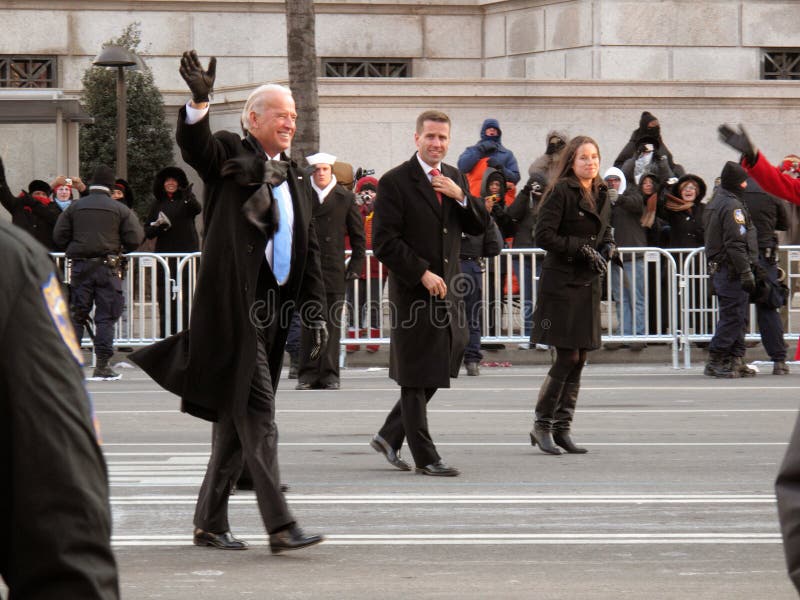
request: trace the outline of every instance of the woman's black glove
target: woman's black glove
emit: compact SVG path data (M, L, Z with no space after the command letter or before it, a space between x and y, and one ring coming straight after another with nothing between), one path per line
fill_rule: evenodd
M589 265L591 269L601 274L605 274L607 267L607 262L599 252L589 244L585 244L579 248L579 253Z

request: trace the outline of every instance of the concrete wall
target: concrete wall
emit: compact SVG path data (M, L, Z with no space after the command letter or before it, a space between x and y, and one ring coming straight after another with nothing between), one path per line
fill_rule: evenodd
M419 111L433 106L447 110L455 121L450 161L477 139L480 122L489 115L501 120L506 144L525 166L543 151L545 131L554 126L598 138L607 164L626 142L643 109L659 116L666 143L684 166L710 179L730 155L716 140L715 125L723 121L744 121L771 158L798 151L799 82L759 82L761 48L800 47L800 15L796 2L769 0L445 0L433 3L422 0L320 0L316 3L318 56L323 57L411 58L414 78L402 80L320 79L321 147L356 165L384 171L413 153L413 122ZM177 71L181 51L195 47L204 59L213 54L219 58L213 125L238 130L238 113L247 92L260 82L287 79L284 1L217 0L212 2L181 0L98 1L60 0L49 2L46 11L34 0L0 4L4 34L0 39L0 54L39 53L59 55L59 83L68 92L80 91L80 78L105 40L118 35L130 22L141 22L142 52L173 115L188 95ZM0 152L11 166L10 175L16 186L53 171L52 145L44 127L0 127ZM29 36L31 21L48 35Z

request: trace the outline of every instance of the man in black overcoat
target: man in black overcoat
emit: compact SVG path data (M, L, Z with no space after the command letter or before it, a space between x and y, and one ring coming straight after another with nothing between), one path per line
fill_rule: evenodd
M328 309L325 317L330 339L327 349L314 359L309 356L313 342L313 332L306 328L302 329L297 390L316 389L336 390L340 388L339 359L342 314L344 306L346 281L357 279L364 266L366 243L363 223L353 193L338 184L332 169L337 157L321 152L307 157L308 163L313 167L312 186L318 201L315 205L313 220L320 247L320 255ZM345 236L349 236L352 252L349 262L345 265Z
M194 50L183 54L180 70L194 97L180 112L176 136L184 160L198 172L205 184L204 220L205 240L189 329L130 355L132 359L168 390L182 397L182 410L198 417L216 422L211 456L196 507L194 544L227 549L244 549L247 544L231 536L226 508L232 485L244 463L248 467L273 554L322 542L321 535L306 536L297 526L280 489L274 397L278 382L288 326L294 310L299 310L307 325L316 331L317 352L328 340L324 322L325 298L320 269L318 245L312 222L313 198L309 182L285 154L295 133L296 111L290 89L275 84L258 87L247 99L241 118L245 139L226 130L211 134L208 102L214 79L216 61L213 57L205 72Z
M462 231L472 235L484 234L489 217L481 200L470 196L465 177L454 167L442 163L450 142L450 121L447 115L438 111L425 111L418 117L414 137L418 152L406 162L389 171L380 179L374 214L373 241L375 255L389 270L389 295L392 312L390 356L390 375L401 387L401 397L388 416L381 430L371 439L371 445L399 470L410 470L410 466L398 454L406 437L418 473L439 476L457 476L459 471L441 460L428 430L426 405L439 387L450 387L450 377L457 377L468 335L463 306L456 299L466 291L461 288L459 254Z

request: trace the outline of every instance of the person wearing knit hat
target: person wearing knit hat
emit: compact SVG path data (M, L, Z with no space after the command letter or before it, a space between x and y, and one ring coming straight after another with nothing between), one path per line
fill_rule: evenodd
M129 208L133 209L134 203L134 195L129 183L125 179L117 178L113 189L112 190L112 198L116 200L121 201Z
M313 213L313 219L320 250L320 258L328 310L324 316L331 341L338 341L341 336L341 325L347 282L358 278L364 265L366 244L362 219L353 193L337 184L337 179L332 170L337 158L329 153L320 152L307 157L308 162L314 169L311 179L311 185L316 194ZM312 358L313 332L307 326L301 330L298 366L298 382L296 389L304 390L313 389L337 390L340 386L339 359L339 343L330 343L324 351ZM349 262L345 263L345 237L349 238L352 251Z
M50 190L48 183L35 179L29 186L31 193L22 190L17 196L12 193L7 183L2 159L0 157L0 203L11 215L12 223L29 233L40 243L50 250L56 250L52 238L53 227L60 213L58 206L49 198Z
M627 144L620 152L612 165L625 171L624 164L630 159L636 157L644 143L652 143L656 152L655 160L663 156L665 160L665 165L677 178L685 174L683 167L675 162L671 153L662 139L660 127L660 122L657 117L648 111L644 111L640 116L639 127L633 131ZM633 180L627 172L629 185ZM661 184L666 182L662 177Z
M709 345L709 358L704 371L705 375L720 378L732 378L754 376L756 372L744 363L745 345L745 335L748 319L750 296L757 289L753 267L758 261L757 233L748 210L740 199L747 185L747 174L736 162L728 161L723 168L720 178L720 184L706 208L705 246L709 272L714 292L718 296L719 318L714 335Z
M349 317L347 337L377 338L381 337L381 312L380 308L381 292L389 270L380 268L380 263L372 255L368 255L358 278L351 281L348 286L347 293L348 306L352 307ZM374 203L377 196L378 179L371 176L365 176L358 179L355 186L356 199L363 222L367 251L372 250L372 229L374 213ZM360 344L346 344L346 352L351 353L360 350ZM366 350L370 353L377 352L381 346L377 344L366 344ZM348 238L345 245L350 250L350 243Z

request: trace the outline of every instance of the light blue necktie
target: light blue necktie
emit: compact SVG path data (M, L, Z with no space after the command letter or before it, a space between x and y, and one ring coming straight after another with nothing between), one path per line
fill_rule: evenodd
M278 203L279 211L279 226L273 237L273 273L279 285L283 285L288 279L290 271L292 248L292 237L293 233L289 223L288 204L292 200L286 192L287 185L283 184L272 189L274 199Z

